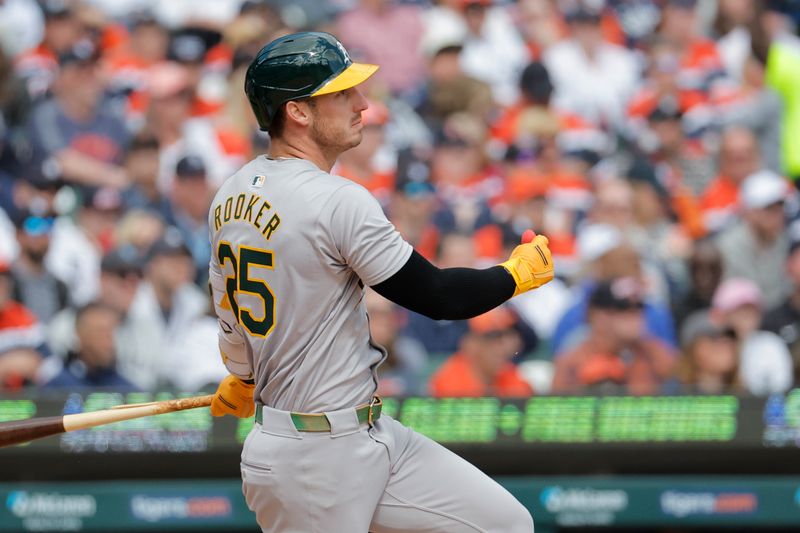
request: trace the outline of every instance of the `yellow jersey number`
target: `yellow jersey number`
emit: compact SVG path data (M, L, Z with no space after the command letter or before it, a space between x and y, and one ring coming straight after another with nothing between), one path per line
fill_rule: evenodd
M274 327L276 299L268 285L261 279L251 277L250 266L273 269L273 252L240 245L235 253L229 242L221 241L216 254L220 264L223 268L226 262L230 262L232 267L233 275L226 277L226 293L233 313L240 325L252 335L259 337L267 337ZM254 295L263 301L263 318L254 317L254 310L240 306L237 297L241 293Z

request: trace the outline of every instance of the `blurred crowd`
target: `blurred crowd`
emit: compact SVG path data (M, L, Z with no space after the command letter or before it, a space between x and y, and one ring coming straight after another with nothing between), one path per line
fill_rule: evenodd
M402 309L369 290L365 296L374 340L389 352L380 370L379 392L390 395L515 396L606 391L652 394L687 392L772 394L792 388L800 375L800 207L796 185L800 173L800 2L787 0L209 0L0 0L0 391L29 387L199 390L226 375L216 347L216 322L207 289L208 241L207 210L218 186L241 165L268 149L269 137L258 130L242 88L246 67L262 46L282 34L309 29L333 32L356 60L382 66L364 86L371 105L363 114L363 143L342 155L333 171L370 189L405 239L438 267L488 267L505 259L528 227L548 237L557 268L554 282L468 321L435 321Z

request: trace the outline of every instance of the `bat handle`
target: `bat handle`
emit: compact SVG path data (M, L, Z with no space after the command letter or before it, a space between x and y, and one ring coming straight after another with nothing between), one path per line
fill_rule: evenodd
M59 416L49 417L11 421L0 423L0 448L26 442L31 440L63 433L65 430L63 423L63 417Z

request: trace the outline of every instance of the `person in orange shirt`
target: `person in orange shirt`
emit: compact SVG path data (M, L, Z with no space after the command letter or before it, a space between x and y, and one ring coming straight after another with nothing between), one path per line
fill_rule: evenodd
M32 312L21 304L11 299L13 288L13 280L8 264L0 262L0 391L15 389L33 383L42 358L41 351L44 341L44 330Z
M517 321L516 315L507 308L500 307L469 320L469 332L462 338L460 351L450 357L432 377L429 386L431 395L441 397L476 397L485 396L524 397L532 395L533 391L529 383L525 381L511 359L522 348L522 340L520 334L514 327Z
M723 229L733 222L739 208L739 186L744 179L758 170L761 164L761 160L758 143L755 135L750 129L743 127L731 127L722 134L720 142L719 157L719 174L706 188L700 200L703 213L703 218L706 228L713 233Z
M640 283L633 278L623 277L599 284L590 297L588 313L588 329L582 342L555 360L555 371L551 391L558 394L579 392L587 389L616 391L625 390L632 394L656 394L671 375L675 361L675 353L662 341L647 333L645 326L643 292Z
M341 154L333 171L337 175L344 177L363 186L371 192L385 208L389 205L395 186L395 173L394 168L389 168L385 163L381 165L377 157L385 141L385 126L389 120L389 110L383 103L369 100L369 108L362 112L363 139L360 145Z

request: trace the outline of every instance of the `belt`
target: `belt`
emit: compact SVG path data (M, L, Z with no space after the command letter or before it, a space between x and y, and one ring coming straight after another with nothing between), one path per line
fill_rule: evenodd
M309 432L330 432L331 428L330 423L324 413L315 414L290 412L290 415L295 427L298 431ZM382 400L377 394L369 404L364 404L355 408L359 423L368 423L371 427L374 421L378 420L381 414L382 406ZM255 421L262 425L263 422L263 404L256 404Z

